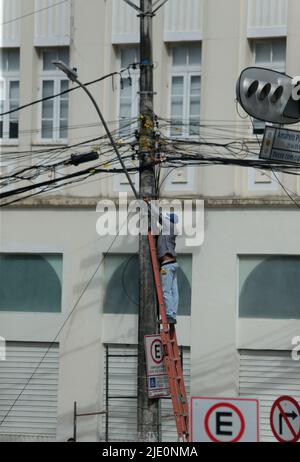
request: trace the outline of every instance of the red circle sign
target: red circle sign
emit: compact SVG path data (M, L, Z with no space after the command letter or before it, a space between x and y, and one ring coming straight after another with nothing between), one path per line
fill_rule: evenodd
M298 402L293 398L289 396L282 396L275 401L271 409L270 418L270 423L272 431L276 439L280 442L297 442L300 438L300 406ZM283 424L287 427L292 436L292 438L287 439L282 435L283 431ZM296 431L290 419L291 417L292 421L298 418L299 422L299 429ZM288 413L283 407L283 402L288 402L292 409L289 409L293 412ZM279 413L276 417L275 413L278 409Z
M205 430L209 438L214 442L222 442L222 441L218 439L213 435L209 426L209 420L211 416L215 410L221 407L226 407L230 409L235 413L236 413L240 421L240 428L237 434L233 439L228 441L229 442L235 442L239 441L242 437L245 431L245 421L244 417L239 409L235 406L230 403L222 402L223 403L218 403L211 408L210 408L205 417L204 426L205 426Z
M163 361L163 352L162 341L159 339L155 339L151 344L150 350L151 354L151 357L154 363L159 364L161 364ZM159 358L157 358L157 352L156 348L158 344L159 345L161 353Z

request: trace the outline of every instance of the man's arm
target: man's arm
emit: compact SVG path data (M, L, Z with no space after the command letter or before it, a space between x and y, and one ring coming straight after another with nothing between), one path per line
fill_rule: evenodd
M151 201L145 200L148 204L150 213L151 213L151 221L153 224L159 222L159 223L162 227L162 234L167 235L174 234L174 224L169 221L168 219L163 217L158 206L154 203L157 201Z

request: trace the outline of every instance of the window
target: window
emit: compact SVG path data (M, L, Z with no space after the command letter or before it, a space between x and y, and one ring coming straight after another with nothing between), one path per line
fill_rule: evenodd
M258 40L254 42L254 61L257 66L262 67L270 68L279 72L285 72L286 62L286 39L274 39L272 40Z
M108 255L105 260L105 284L106 288L103 308L104 314L138 314L139 295L138 276L138 256L134 254L133 255L123 254L117 254L113 255ZM180 298L179 302L178 315L189 316L191 312L191 285L192 259L191 255L181 255L177 257L180 267L178 274L178 285Z
M279 183L273 172L267 172L251 168L250 168L248 172L248 191L278 191Z
M287 319L300 319L300 308L299 304L300 296L300 256L241 256L239 262L239 317L244 318Z
M255 66L262 67L275 70L279 72L285 72L286 64L286 39L274 39L270 40L266 39L264 40L258 40L254 41L253 46L253 54L254 62ZM265 122L255 119L254 120L254 126L253 130L254 134L263 134L265 127Z
M61 294L62 272L62 254L0 254L0 279L1 283L0 290L0 311L35 312L61 312Z
M172 122L171 135L176 137L181 136L189 137L190 136L198 136L200 133L200 103L201 81L201 46L177 46L172 48L172 65L171 88L171 116Z
M41 126L41 138L44 140L66 140L68 136L68 118L69 102L68 93L59 97L47 100L42 103ZM42 63L43 67L41 88L42 98L46 98L55 94L61 93L69 88L69 81L63 77L62 72L56 69L52 62L54 60L60 60L69 65L69 49L63 47L56 49L48 49L42 51Z
M137 118L139 109L139 97L138 93L139 89L139 70L130 70L127 75L125 73L121 82L119 114L120 122L120 127L121 137L132 132L132 119ZM121 65L122 70L128 66L128 65L139 61L139 51L137 47L125 47L120 49Z
M20 84L19 80L20 78L19 74L20 68L20 54L19 49L12 48L10 49L0 49L0 113L6 112L14 109L19 106L19 88ZM18 139L19 133L19 116L18 112L17 112L0 117L0 138L5 139Z

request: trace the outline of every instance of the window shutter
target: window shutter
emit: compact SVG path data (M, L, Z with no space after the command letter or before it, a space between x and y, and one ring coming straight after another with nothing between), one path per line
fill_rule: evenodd
M56 437L57 413L57 403L59 363L59 350L57 344L53 345L43 360L40 366L20 396L19 395L49 348L49 344L40 343L6 342L6 361L0 361L0 423L10 409L9 413L0 427L0 441L55 441Z
M286 395L290 395L300 402L300 363L292 360L291 351L277 351L241 350L240 355L239 382L239 395L242 397L252 397L259 400L260 414L260 439L267 442L276 441L271 430L269 420L272 405L279 396Z

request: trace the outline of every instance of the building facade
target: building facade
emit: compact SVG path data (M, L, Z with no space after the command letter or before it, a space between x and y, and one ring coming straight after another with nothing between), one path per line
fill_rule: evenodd
M137 293L136 238L121 235L113 242L113 236L100 237L96 231L98 201L104 199L117 200L119 192L131 192L124 175L103 174L12 203L1 209L1 259L0 336L6 339L7 361L0 361L0 420L0 440L66 440L73 435L73 404L77 402L78 412L108 411L108 414L78 418L78 441L124 441L136 439L136 395ZM205 199L205 239L201 247L186 247L183 239L178 239L181 298L177 331L182 348L188 388L191 396L247 396L259 398L261 406L261 440L272 440L267 417L273 400L280 395L289 394L299 399L300 363L291 359L292 339L300 335L299 284L300 268L299 213L286 191L298 200L300 182L296 175L264 173L257 169L212 165L198 167L190 166L162 172L161 198ZM295 0L170 0L154 17L154 58L155 112L165 136L217 143L246 142L249 151L238 155L258 156L262 122L241 118L235 103L235 83L242 68L254 65L285 71L292 76L300 74L299 28L300 4ZM139 21L134 10L122 0L0 0L0 42L1 52L0 91L1 113L62 92L73 85L51 63L58 59L77 67L81 81L90 82L139 60ZM99 150L105 162L108 148L99 138L103 130L88 98L79 89L0 117L0 167L3 191L30 184L23 177L8 183L4 179L31 165L47 166L64 159L70 154ZM138 122L138 70L133 70L121 79L117 76L89 86L119 144L134 132ZM161 438L165 441L176 440L175 426L167 399L161 406ZM64 167L60 170L39 169L38 181L53 179L76 171L76 167ZM87 285L100 262L101 267L86 290ZM221 148L215 147L215 155L225 155ZM138 185L136 173L132 179Z

